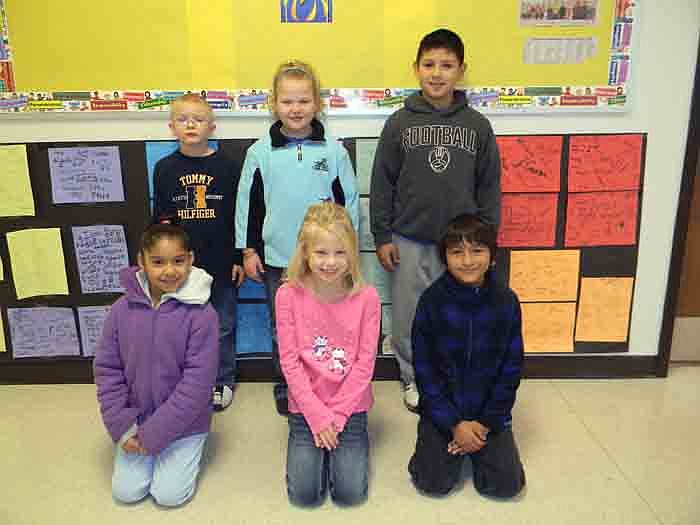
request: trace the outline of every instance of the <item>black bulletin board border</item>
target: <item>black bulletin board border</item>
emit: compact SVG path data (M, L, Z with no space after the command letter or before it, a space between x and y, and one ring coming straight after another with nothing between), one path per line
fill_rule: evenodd
M0 300L4 307L27 306L81 306L112 303L118 294L81 294L76 261L73 256L71 226L92 224L123 224L127 235L130 262L134 263L138 236L149 220L147 176L144 141L79 142L33 143L27 145L30 173L36 208L36 217L0 218L0 254L6 274L11 272L4 233L24 228L61 227L70 295L16 300L11 278L0 283ZM52 147L98 146L117 145L120 149L126 202L83 206L52 205L51 200L47 149ZM660 356L602 355L611 352L624 352L627 344L588 343L578 351L603 354L592 356L564 354L528 354L525 358L525 378L595 378L640 377L660 374ZM91 360L81 357L11 359L9 352L0 355L0 384L14 384L89 383L93 382ZM625 275L635 276L637 263L637 245L621 247L582 247L581 274L589 277L610 275L611 267ZM241 356L238 363L239 379L243 381L273 381L274 375L269 357ZM375 379L398 379L398 368L394 358L384 357L376 361ZM557 134L564 136L562 163L562 185L559 193L558 216L566 218L566 196L565 173L569 134ZM231 155L242 156L253 139L220 139L220 147ZM557 220L556 250L564 247L564 220ZM356 138L343 140L354 164L356 158L355 143ZM497 263L507 271L508 250L499 250ZM640 198L637 221L637 240L641 213ZM6 311L3 307L4 326L8 327ZM647 139L644 134L643 153ZM79 218L74 212L80 210ZM643 172L639 194L643 183ZM5 336L9 343L9 332Z

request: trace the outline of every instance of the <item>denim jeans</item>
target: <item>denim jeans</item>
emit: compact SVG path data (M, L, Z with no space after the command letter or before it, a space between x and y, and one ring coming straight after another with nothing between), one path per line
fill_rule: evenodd
M315 506L322 503L328 489L334 502L343 505L352 505L366 501L368 489L369 443L366 412L360 412L352 415L348 420L343 431L339 435L339 445L335 450L329 451L315 446L313 435L303 416L297 413L288 415L289 429L287 464L287 488L290 502L302 506Z
M267 297L267 303L270 315L270 331L272 342L272 360L274 373L280 383L287 384L282 373L279 360L279 352L277 340L275 308L275 295L281 284L282 276L286 268L282 268L265 265L265 271L262 275Z
M219 337L219 367L216 382L217 387L223 385L233 388L235 383L236 365L236 329L237 289L232 281L222 279L214 281L212 285L210 301L218 315L220 332Z
M182 505L191 498L195 490L204 444L209 433L201 433L176 440L156 456L125 453L119 444L116 448L112 486L113 497L118 501L124 503L134 503L146 497L149 493L158 504L169 507Z

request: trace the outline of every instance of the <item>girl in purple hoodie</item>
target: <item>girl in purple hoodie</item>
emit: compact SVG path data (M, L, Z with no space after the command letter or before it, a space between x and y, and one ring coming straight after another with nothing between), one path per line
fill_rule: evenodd
M212 410L211 393L215 383L218 364L218 318L209 301L212 276L194 266L189 237L181 227L170 224L154 224L143 233L138 254L138 267L126 268L121 272L121 283L126 291L113 305L105 322L101 344L94 361L94 373L101 413L105 425L116 445L112 490L115 500L126 503L137 502L150 494L159 505L178 506L189 500L194 492L203 448L210 427Z

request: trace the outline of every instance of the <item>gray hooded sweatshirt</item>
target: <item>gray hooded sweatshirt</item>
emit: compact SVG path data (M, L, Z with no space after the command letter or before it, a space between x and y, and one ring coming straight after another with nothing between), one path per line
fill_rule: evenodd
M370 211L371 229L378 247L391 241L392 232L416 241L427 243L439 241L451 219L463 213L476 214L487 223L497 225L500 221L501 194L500 189L501 163L493 131L488 119L469 106L463 91L455 91L454 101L447 110L437 110L418 93L410 96L403 107L387 119L375 154L370 191Z

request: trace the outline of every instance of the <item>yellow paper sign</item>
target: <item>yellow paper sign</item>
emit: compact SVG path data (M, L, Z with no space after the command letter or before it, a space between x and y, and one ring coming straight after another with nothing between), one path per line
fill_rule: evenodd
M576 303L522 303L522 309L524 346L527 353L547 353L574 352L573 341L576 310Z
M580 303L575 336L575 341L602 342L626 342L630 317L632 294L634 279L630 278L582 278Z
M7 146L0 146L0 217L23 216L34 216L35 212L33 196L29 176L26 149L26 145L11 145Z
M0 315L0 352L6 352L6 346L4 332L4 324L2 320L2 317Z
M44 295L68 295L68 289L63 251L61 241L60 228L48 228L46 229L28 229L7 233L7 240L11 266L17 298L22 299L28 297Z
M510 280L510 286L517 294L520 300L526 302L549 301L577 301L580 250L534 250L532 251L515 251L511 253Z

